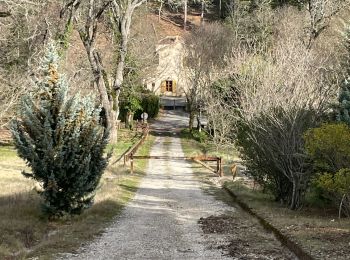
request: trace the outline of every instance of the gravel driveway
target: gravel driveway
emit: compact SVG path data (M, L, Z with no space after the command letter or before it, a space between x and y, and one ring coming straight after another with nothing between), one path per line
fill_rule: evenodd
M213 215L218 215L235 210L202 191L201 184L193 175L190 163L185 161L161 160L150 160L147 169L147 174L143 179L134 198L125 208L121 215L105 232L102 236L80 250L79 255L66 255L68 259L183 259L229 259L219 250L213 246L221 243L224 238L217 234L204 234L198 224L198 220L202 217L207 217ZM157 137L150 155L162 155L183 156L179 137L167 137L163 135ZM173 131L180 126L187 125L187 118L178 113L166 112L158 121L153 124L153 129L160 134L164 131Z

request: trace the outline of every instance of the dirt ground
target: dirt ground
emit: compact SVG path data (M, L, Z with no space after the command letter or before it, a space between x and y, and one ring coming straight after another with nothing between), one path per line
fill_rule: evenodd
M266 232L256 220L238 209L235 214L229 215L212 216L205 218L201 218L199 222L204 233L208 234L213 233L226 234L226 243L218 246L218 249L224 250L227 254L236 259L297 259L290 251L283 247L281 245L272 234Z
M200 180L195 174L197 170L206 172L202 168L186 161L170 160L150 160L146 170L147 174L143 179L134 199L128 204L119 218L106 229L103 235L92 242L81 247L76 254L68 254L60 255L60 259L177 259L181 260L224 259L294 259L292 254L278 242L272 234L266 232L255 219L248 215L234 204L228 204L206 191L211 185ZM184 156L181 144L181 140L177 134L178 130L188 124L186 114L179 112L167 111L162 114L161 118L154 122L151 127L151 132L157 136L150 155L175 156Z
M150 160L146 170L147 174L143 179L133 200L127 205L119 218L107 228L104 234L91 243L81 247L76 254L67 254L59 256L64 259L199 259L231 259L223 254L223 250L218 248L225 236L218 234L204 234L197 222L202 217L207 217L211 215L220 215L234 212L235 208L229 206L201 190L201 184L193 175L190 162L178 160ZM181 114L168 112L152 125L152 133L158 133L150 155L163 155L184 156L179 137L170 135L174 130L187 124L187 119Z
M240 201L244 202L251 210L261 216L278 230L285 236L300 246L303 250L316 259L337 260L350 259L350 220L345 218L338 219L337 212L330 209L312 208L307 206L297 211L290 210L286 207L277 203L267 194L263 193L258 189L254 189L245 182L237 181L226 185L234 193Z

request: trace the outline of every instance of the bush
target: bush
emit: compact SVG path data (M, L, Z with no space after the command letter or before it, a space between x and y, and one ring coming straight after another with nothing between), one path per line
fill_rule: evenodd
M272 193L276 201L287 202L288 194L290 194L292 189L291 183L285 175L281 173L278 167L272 162L271 158L261 146L259 142L252 137L259 135L260 130L252 127L244 121L242 120L238 123L236 139L236 144L240 153L241 158L244 160L247 167L247 174L254 179L254 181L261 185L264 190Z
M350 216L350 128L344 123L333 123L329 124L325 124L320 127L308 130L304 136L305 142L305 146L307 153L311 159L313 164L313 171L319 174L314 180L312 189L318 191L319 199L328 200L332 202L335 207L339 206L341 201L343 201L342 208L345 215Z
M318 128L310 129L306 132L304 136L305 142L305 148L308 154L313 162L315 172L330 172L334 173L344 168L350 168L350 128L346 124L342 123L333 123L329 124L324 124Z
M315 179L314 183L316 187L321 188L324 194L332 201L333 201L336 206L339 206L339 211L344 213L345 216L350 217L350 168L345 168L347 169L342 169L338 171L338 172L334 174L330 173L321 174L318 178Z
M160 98L156 95L152 93L148 93L150 94L143 94L142 96L142 100L141 105L143 109L143 111L148 113L149 117L150 118L154 118L158 115L160 106Z
M158 96L152 93L143 93L139 96L135 95L127 97L126 97L121 101L120 106L120 114L119 119L120 119L125 122L128 111L131 111L130 108L133 108L132 112L134 113L134 119L140 119L142 113L144 112L148 113L149 118L154 118L158 115L160 106L160 100ZM130 105L134 104L133 106ZM132 104L131 103L132 100Z
M181 131L181 134L182 138L191 139L193 139L200 143L204 143L207 142L208 138L208 134L204 131L198 132L200 131L193 129L191 130L187 128Z
M104 156L104 151L109 137L104 128L100 125L99 110L95 108L92 98L82 98L78 96L68 97L68 85L57 72L57 62L58 58L55 48L51 45L43 63L42 69L44 74L44 79L38 83L33 93L24 96L20 108L19 119L13 121L12 130L15 146L20 157L24 159L31 168L32 172L28 173L23 172L24 176L31 178L39 182L44 190L40 193L44 200L42 209L51 217L58 217L68 214L79 214L93 203L94 193L98 185L103 172L107 165L109 159Z
M243 118L238 122L237 129L236 144L248 169L247 173L251 175L255 181L262 185L264 189L271 191L276 200L288 204L291 209L297 209L303 204L304 195L310 181L311 174L308 170L307 165L307 158L304 151L303 133L314 123L315 115L313 111L302 109L298 109L286 111L282 108L273 108L248 119Z

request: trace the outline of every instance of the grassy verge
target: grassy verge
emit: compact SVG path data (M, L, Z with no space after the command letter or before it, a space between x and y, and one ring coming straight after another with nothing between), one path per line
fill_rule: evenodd
M235 182L227 182L226 187L230 189L236 195L238 199L246 204L256 213L261 216L285 235L290 238L304 249L309 254L318 259L347 259L350 254L349 238L350 236L350 219L337 219L336 212L328 211L326 209L308 208L304 208L298 211L293 211L288 209L273 201L271 196L265 194L258 190L254 190L239 181Z
M217 156L222 158L224 176L228 178L232 177L232 172L231 174L230 168L234 160L238 160L238 152L232 146L216 147L213 143L207 142L199 142L195 132L195 134L190 133L187 129L182 131L181 131L180 135L181 139L181 143L185 156L195 156L200 155ZM216 167L216 161L210 166Z
M103 230L121 211L124 206L133 196L144 173L147 161L143 160L135 162L135 174L131 176L128 169L119 165L109 166L104 174L96 194L94 205L86 211L82 215L57 221L48 221L41 215L40 206L40 198L34 189L36 183L23 177L20 172L26 167L23 161L17 157L15 150L11 147L0 147L0 196L0 259L23 259L36 256L40 259L52 259L57 253L66 252L74 252L83 243L87 242L100 234ZM125 138L126 142L113 147L115 154L121 153L131 145L133 141ZM148 154L154 139L151 135L140 150L140 153ZM131 133L123 133L127 135L134 135Z
M218 216L213 211L213 215L206 218L202 218L198 221L205 234L225 235L225 240L219 244L216 241L215 245L207 245L210 247L217 248L224 251L224 253L236 259L294 259L293 254L286 248L281 245L271 232L267 232L260 224L258 220L250 215L239 207L232 199L232 198L225 190L221 188L220 182L223 178L219 179L217 175L197 164L193 163L191 166L193 172L196 177L202 184L202 188L204 192L213 196L218 200L220 200L232 207L232 212L227 212ZM190 139L185 138L181 140L183 149L187 155L200 154L201 150L202 144ZM227 178L232 176L226 171ZM213 152L211 155L218 155Z
M337 219L337 212L328 209L312 208L304 208L298 211L292 211L274 201L272 196L254 188L250 183L243 180L235 181L230 180L231 175L228 168L227 162L230 158L230 151L226 158L225 178L226 182L225 185L238 197L236 198L244 203L255 213L262 217L284 235L289 238L297 244L307 253L317 259L348 259L350 254L349 238L350 236L350 219ZM243 239L240 234L236 232L231 233L238 249L244 252L244 247L238 241L244 241L248 247L255 247L250 241L258 241L254 237L254 231L257 237L263 236L260 229L255 230L244 228L245 226L243 219L247 219L249 223L253 226L257 225L256 220L241 210L237 210L234 216L236 229L244 232ZM208 172L204 169L197 165L193 165L193 169L196 175L204 184L209 184L203 186L206 191L221 200L229 204L237 207L230 196L223 190L210 184L212 180L216 180L213 174ZM182 139L182 145L186 155L190 155L199 154L205 150L202 144L190 137L186 137ZM270 247L270 245L266 245L265 249ZM230 223L226 223L229 229ZM231 255L235 256L233 251ZM219 155L214 153L212 155Z
M138 132L134 131L131 131L127 129L122 129L118 130L118 140L121 140L115 144L110 144L107 146L107 150L113 150L113 157L117 158L118 157L129 148L137 142L140 138L142 134Z

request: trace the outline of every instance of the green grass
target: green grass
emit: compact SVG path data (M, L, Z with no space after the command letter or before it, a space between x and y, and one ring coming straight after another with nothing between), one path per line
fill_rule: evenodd
M237 150L232 146L217 146L210 141L204 142L200 142L186 129L181 131L180 135L182 148L184 152L185 156L190 156L188 157L202 155L222 157L223 161L223 168L224 176L232 177L232 174L230 168L233 162L234 161L239 159ZM210 166L216 167L215 163Z
M24 162L17 156L15 150L11 147L0 147L0 201L0 259L25 259L31 257L39 257L39 259L52 259L57 253L66 252L74 252L81 244L89 241L101 233L122 210L126 203L134 196L147 164L146 160L135 161L135 173L131 176L128 168L118 164L108 167L102 178L96 194L94 205L79 216L53 221L49 221L42 215L40 207L41 199L35 190L35 182L22 176L21 170L26 169ZM133 133L125 133L123 141L112 147L116 154L121 153L136 141ZM150 136L140 149L140 153L148 154L154 140L154 136Z
M17 154L15 149L11 146L0 146L0 162L6 159L7 158L13 158Z
M155 140L155 136L151 135L149 135L144 143L138 150L136 153L136 155L144 156L150 154L151 147L153 146ZM135 168L136 172L139 171L143 171L146 167L148 163L148 160L135 160Z
M116 157L120 156L121 154L133 145L140 139L141 135L141 133L126 129L120 129L118 132L118 139L119 141L115 144L109 144L107 147L107 151L113 150L113 156Z

